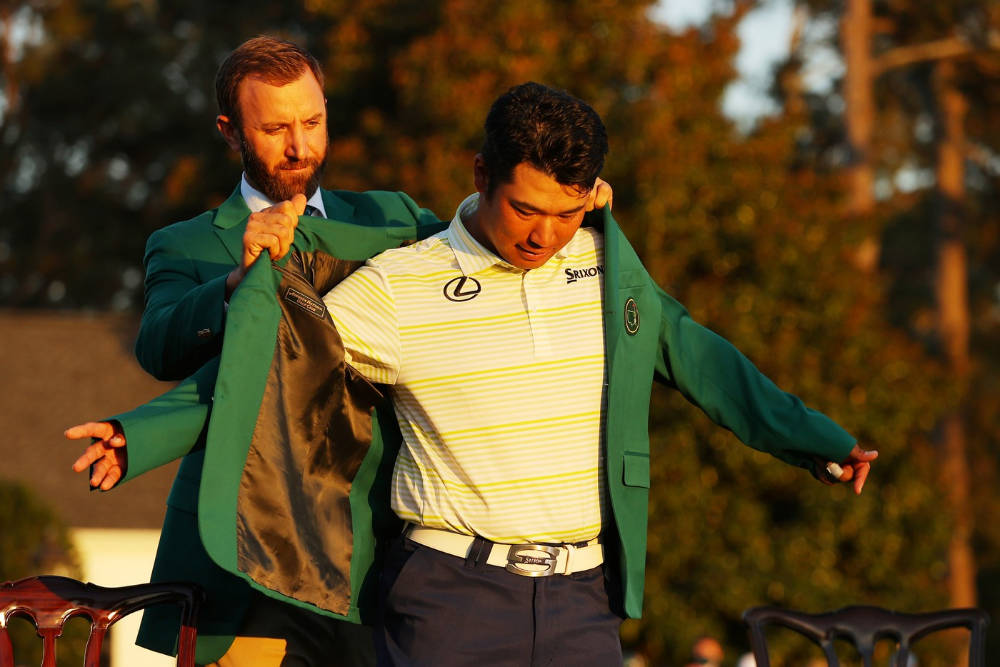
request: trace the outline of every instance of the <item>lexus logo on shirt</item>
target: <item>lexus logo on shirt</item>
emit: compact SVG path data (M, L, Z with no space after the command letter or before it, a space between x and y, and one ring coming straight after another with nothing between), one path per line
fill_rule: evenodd
M482 290L481 284L474 277L459 276L446 283L443 289L444 296L449 300L455 302L461 302L468 301L476 297Z

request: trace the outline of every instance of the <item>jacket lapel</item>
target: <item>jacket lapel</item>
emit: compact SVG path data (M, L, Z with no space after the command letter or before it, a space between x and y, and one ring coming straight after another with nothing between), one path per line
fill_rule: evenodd
M251 213L240 192L240 188L238 185L228 199L217 209L213 224L218 237L235 263L239 264L242 254L242 238L246 221Z
M251 212L247 206L238 185L228 199L218 208L213 222L216 233L235 263L239 263L242 255L242 240L245 224ZM322 196L328 219L352 222L354 218L354 206L327 190L320 190Z
M603 227L605 246L604 297L603 312L607 373L609 384L614 376L616 352L620 336L617 313L619 313L622 307L619 291L620 282L619 269L619 258L621 235L615 220L612 216L609 207L604 208Z

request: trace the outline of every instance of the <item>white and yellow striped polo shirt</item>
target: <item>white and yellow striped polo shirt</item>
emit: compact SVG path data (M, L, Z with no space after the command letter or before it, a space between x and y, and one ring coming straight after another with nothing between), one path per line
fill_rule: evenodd
M482 536L497 542L579 542L598 536L605 513L602 436L606 399L602 309L603 237L597 230L583 228L543 266L527 271L512 266L478 244L461 222L478 204L478 194L465 199L448 229L416 244L380 253L323 298L341 334L349 363L371 381L393 385L392 396L404 441L394 469L391 503L398 516L415 524Z

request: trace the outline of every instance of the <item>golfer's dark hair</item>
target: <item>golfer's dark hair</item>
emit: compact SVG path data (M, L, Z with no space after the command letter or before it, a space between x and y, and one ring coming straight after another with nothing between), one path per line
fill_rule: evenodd
M239 126L238 91L239 84L247 77L254 77L274 86L283 86L300 78L307 69L311 71L322 89L324 81L322 70L316 58L294 43L268 36L259 36L246 41L229 54L217 71L215 82L216 94L219 114L227 116Z
M552 177L558 182L585 191L591 189L602 169L608 148L606 129L600 117L589 105L565 92L529 81L510 89L494 102L485 121L485 140L481 150L487 170L487 195L491 195L499 184L509 182L515 167L523 162Z

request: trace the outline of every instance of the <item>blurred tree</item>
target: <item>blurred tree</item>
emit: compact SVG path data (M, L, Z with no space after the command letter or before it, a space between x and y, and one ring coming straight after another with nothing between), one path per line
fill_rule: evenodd
M239 176L239 161L216 136L213 79L218 64L235 44L266 29L314 46L328 25L301 3L244 2L237 9L218 4L178 0L167 2L80 0L24 0L2 14L4 41L3 96L7 103L0 122L0 299L6 305L37 305L123 309L141 304L142 251L151 230L218 204L230 193Z
M995 393L978 390L982 377L996 376L995 345L998 276L996 214L979 202L996 198L997 177L993 104L1000 75L1000 10L992 1L956 0L928 5L903 1L849 0L843 23L844 51L848 72L844 82L845 126L850 139L853 118L864 115L865 105L851 91L865 78L878 103L868 106L868 126L880 125L885 128L865 160L870 173L881 173L871 192L883 200L881 208L897 218L885 227L883 264L894 281L891 319L911 329L947 362L950 376L961 394L959 404L942 419L938 434L942 492L950 512L949 605L964 606L977 604L975 551L989 572L997 572L997 544L991 518L975 527L974 516L988 517L996 507L993 476L998 456L997 421L979 427L969 416L996 410ZM840 11L840 3L810 2L813 7L830 15ZM1000 646L1000 633L992 632L991 647ZM869 64L853 51L868 51ZM869 21L850 20L868 12ZM988 607L997 610L995 597Z
M38 574L55 574L77 578L80 576L75 553L66 527L51 509L22 484L0 479L0 581L11 581ZM10 631L18 664L41 664L41 642L29 621L17 617L16 622L11 624ZM77 665L82 664L88 629L83 621L67 623L65 638L60 641L59 665Z
M212 75L223 54L248 36L263 32L284 34L308 46L325 63L331 137L327 187L403 189L447 218L472 186L471 167L488 104L508 86L530 79L559 86L593 103L608 125L612 148L604 176L615 185L615 212L655 278L691 309L694 316L729 338L781 385L832 416L882 454L874 476L860 500L747 449L669 391L656 393L651 427L654 450L646 614L622 629L626 642L669 664L679 664L695 636L711 633L726 641L732 655L747 645L739 614L750 605L772 603L817 611L859 601L910 609L941 607L946 601L948 517L939 511L938 460L927 439L936 418L955 404L959 388L898 325L914 317L889 318L901 291L884 273L856 270L858 248L867 237L891 236L890 215L901 210L879 203L873 216L848 216L848 187L840 173L843 126L827 101L790 84L801 78L795 60L784 66L777 91L787 102L785 112L744 137L719 110L720 97L735 75L736 27L751 2L738 2L703 26L675 34L648 19L651 0L513 0L499 4L462 0L314 0L243 3L237 15L209 3L70 0L58 3L24 1L20 21L37 22L45 37L6 60L4 94L16 76L19 104L7 108L0 129L0 297L7 304L121 306L135 301L142 244L150 230L222 201L238 179L238 163L213 136ZM885 171L885 146L900 133L891 125L874 136L876 182ZM996 412L982 411L980 421L994 424Z

